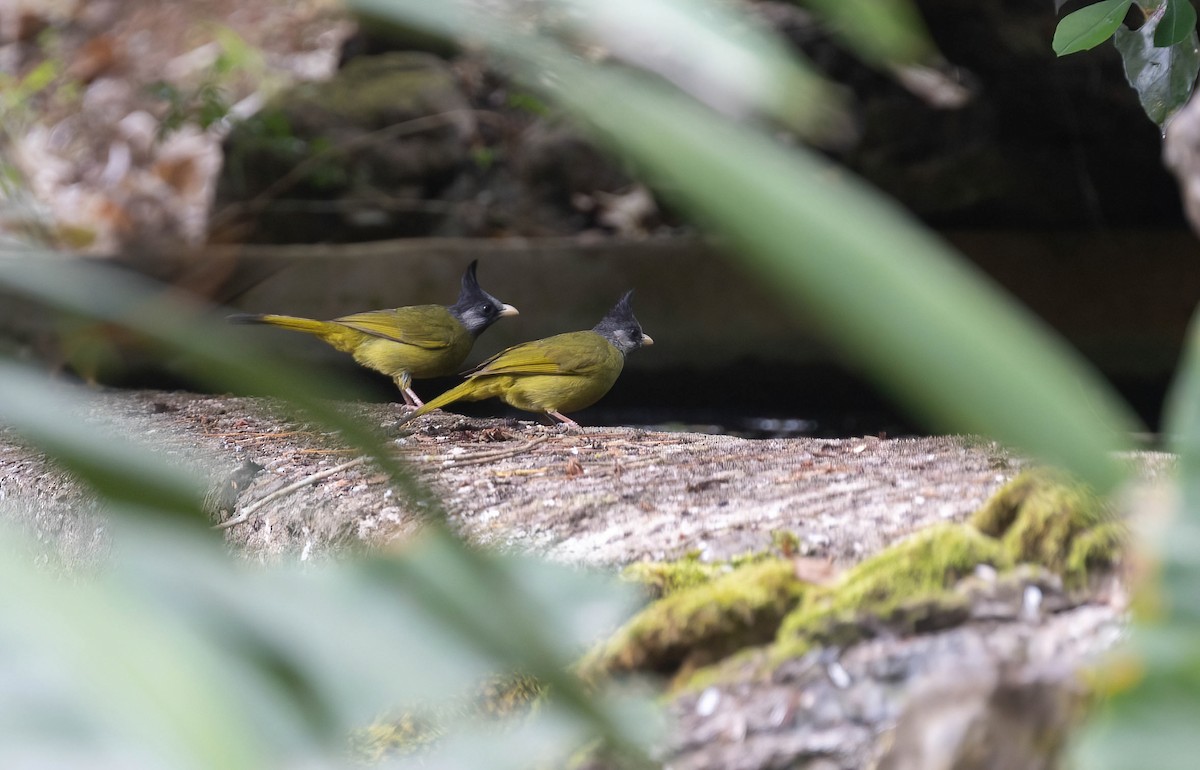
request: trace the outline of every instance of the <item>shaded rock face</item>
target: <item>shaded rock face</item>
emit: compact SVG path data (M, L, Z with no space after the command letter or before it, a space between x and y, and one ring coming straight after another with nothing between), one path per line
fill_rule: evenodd
M659 227L663 220L653 203L619 219L610 213L634 187L624 170L557 118L537 98L504 81L475 56L454 51L386 53L387 40L364 46L360 36L340 73L329 83L304 85L281 95L274 105L236 130L226 142L227 160L219 188L216 225L228 224L231 203L238 238L261 242L352 241L411 236L561 235L591 230L626 233ZM1181 225L1179 195L1160 161L1161 138L1125 81L1120 58L1109 44L1084 54L1057 59L1049 46L1057 20L1052 3L1032 0L923 0L918 4L945 64L921 71L885 72L865 65L807 12L791 3L769 0L749 5L847 93L853 128L824 149L935 227L1056 227Z
M213 227L215 238L278 243L325 241L345 242L423 236L563 235L588 230L611 218L636 189L620 168L558 119L540 116L546 107L529 95L511 90L469 57L448 61L430 53L408 51L355 56L328 82L302 84L281 94L271 105L233 131L224 144L226 157L214 208ZM656 211L652 203L636 212L634 227Z
M1041 0L917 0L933 41L948 63L939 69L948 82L965 89L965 100L957 106L940 106L934 93L863 65L791 4L772 2L758 4L765 16L832 79L852 89L851 106L861 135L835 153L838 159L936 227L1057 227L1181 225L1178 195L1160 160L1161 142L1158 128L1144 115L1133 90L1127 85L1119 55L1110 43L1082 54L1057 59L1050 46L1057 20L1053 3Z
M442 213L432 204L470 158L470 140L475 130L475 119L447 64L430 53L393 53L354 59L329 82L304 84L283 93L276 101L232 132L225 144L225 156L214 211L219 224L255 241L292 242L367 240L378 237L429 235Z

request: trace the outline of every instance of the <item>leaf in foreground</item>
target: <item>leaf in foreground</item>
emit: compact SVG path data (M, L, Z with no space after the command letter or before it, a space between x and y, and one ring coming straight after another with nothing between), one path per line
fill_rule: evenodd
M1056 28L1052 43L1053 50L1059 57L1093 48L1111 37L1121 24L1133 0L1102 0L1071 13L1062 19Z
M1156 41L1158 27L1164 20L1165 8L1159 8L1140 29L1134 31L1118 29L1114 36L1114 44L1122 56L1126 78L1137 94L1144 111L1151 120L1160 126L1188 101L1193 91L1197 75L1200 71L1200 51L1194 21L1179 41L1161 48Z

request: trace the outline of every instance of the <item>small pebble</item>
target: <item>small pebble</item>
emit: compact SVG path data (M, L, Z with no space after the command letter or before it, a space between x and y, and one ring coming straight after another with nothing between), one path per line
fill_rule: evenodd
M715 711L720 702L721 696L720 691L715 687L708 687L701 695L696 702L695 711L698 716L705 717L711 716Z
M849 687L852 682L851 676L841 664L837 661L833 661L827 665L827 674L831 682L839 689L845 689Z
M1021 617L1025 620L1034 620L1040 617L1040 609L1043 598L1043 592L1037 586L1029 585L1024 590L1022 600Z

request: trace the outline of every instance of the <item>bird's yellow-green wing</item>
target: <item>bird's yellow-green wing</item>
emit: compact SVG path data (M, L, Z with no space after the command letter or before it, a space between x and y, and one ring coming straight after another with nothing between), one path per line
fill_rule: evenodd
M537 374L586 375L601 370L617 352L603 337L591 331L566 333L513 346L493 356L468 373L469 378L492 375L530 375Z
M428 349L447 348L456 341L457 336L467 332L445 307L438 305L423 305L384 310L362 312L334 319L338 323L369 335Z

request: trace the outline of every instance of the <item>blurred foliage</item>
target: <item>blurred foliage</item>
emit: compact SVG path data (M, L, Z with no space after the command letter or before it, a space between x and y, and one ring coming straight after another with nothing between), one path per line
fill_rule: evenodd
M913 4L905 0L803 0L804 4L818 10L833 29L867 60L891 66L926 62L935 52L926 32L923 20Z
M1137 93L1147 117L1160 126L1190 98L1200 67L1200 49L1196 29L1197 14L1189 0L1113 0L1102 0L1068 14L1059 21L1052 44L1055 54L1062 56L1093 48L1111 38L1122 57L1127 80ZM1131 14L1138 20L1133 29L1123 29L1122 24Z
M270 393L367 454L427 522L424 535L400 553L366 556L300 570L239 565L198 526L200 486L150 447L123 447L78 416L87 406L86 394L47 386L38 376L14 367L0 368L0 417L30 443L44 447L98 493L112 518L113 552L100 567L64 577L40 565L38 550L7 530L0 581L0 766L61 765L172 767L345 766L348 736L382 714L461 698L489 674L521 671L545 685L550 695L532 716L503 728L471 721L410 761L425 767L523 767L554 761L589 740L600 739L637 763L657 724L641 703L589 691L566 672L579 651L627 611L626 594L580 571L481 553L462 546L443 526L441 503L390 452L386 441L322 399L315 374L282 367L176 294L102 269L34 251L7 252L0 261L0 287L14 296L133 330L163 349L186 352L199 379L215 388ZM776 140L780 125L815 139L839 125L836 91L770 33L716 0L502 3L357 0L353 6L380 18L486 46L536 98L567 110L695 218L727 238L732 253L795 305L824 320L831 338L909 406L948 428L988 434L1063 466L1105 491L1121 480L1111 452L1126 445L1131 413L1070 350L898 209L810 152ZM819 3L869 61L917 59L931 49L919 30L896 21L917 18L909 3ZM1196 550L1185 536L1164 559L1163 583L1186 619L1193 618ZM1160 664L1198 670L1191 645L1170 648ZM1199 466L1184 478L1188 511L1200 504ZM1194 361L1178 398L1199 404ZM1190 624L1159 638L1193 640ZM1200 437L1185 417L1172 423Z
M1163 126L1171 115L1186 103L1192 94L1197 76L1200 71L1200 46L1197 41L1195 12L1187 0L1172 0L1151 13L1139 30L1117 29L1113 37L1114 43L1122 57L1127 79L1134 89L1147 116L1158 125ZM1176 25L1171 35L1165 37L1160 34L1168 24L1171 8L1185 7L1189 10L1186 26Z
M6 135L12 136L32 122L38 110L65 109L76 103L80 97L80 82L70 75L63 59L61 42L55 30L47 29L37 37L37 47L45 53L42 60L23 74L0 71L0 113L5 117L0 125Z
M273 89L272 78L261 53L230 28L222 25L214 25L211 33L217 52L212 62L192 84L186 86L163 80L157 81L149 86L150 93L156 98L166 103L166 110L159 122L160 138L187 125L193 125L205 130L228 119L233 106L231 94L235 82L244 79L253 80L256 90L269 92Z
M462 697L489 674L526 671L554 693L519 729L551 756L562 756L596 737L636 757L640 753L628 724L653 725L643 705L609 703L567 674L575 655L628 611L630 595L612 580L532 561L496 557L468 549L443 529L441 504L391 453L382 438L349 418L313 384L321 376L275 364L267 351L251 348L206 311L157 286L97 265L66 261L44 252L25 250L0 257L0 287L6 293L135 330L150 343L190 356L197 373L215 388L260 391L280 397L307 420L340 434L387 472L414 514L426 516L425 534L401 553L360 558L304 569L240 566L208 528L202 509L203 484L162 453L87 422L88 394L11 363L0 368L0 422L48 452L105 502L114 552L99 566L63 577L40 566L44 556L9 527L0 532L6 553L0 564L0 739L0 766L87 759L94 766L262 768L303 758L314 767L345 766L349 734L385 712ZM449 739L421 759L436 766L441 750L454 755L447 766L496 767L494 741L507 741L514 728L496 728L465 747ZM353 397L353 386L338 382L336 390Z
M39 35L37 44L45 53L45 58L22 75L0 70L0 182L0 245L8 231L29 242L48 243L54 240L54 229L41 205L30 192L23 172L11 157L11 146L15 138L34 124L39 113L71 109L79 101L81 91L79 82L66 74L66 68L60 54L60 42L54 30L50 29Z
M1140 516L1142 552L1137 564L1135 607L1138 620L1129 643L1114 654L1099 674L1100 693L1106 695L1078 750L1079 767L1100 770L1149 766L1161 770L1183 770L1195 767L1200 744L1195 727L1200 721L1200 494L1200 313L1193 318L1179 372L1168 396L1163 431L1179 459L1177 491L1163 517Z

